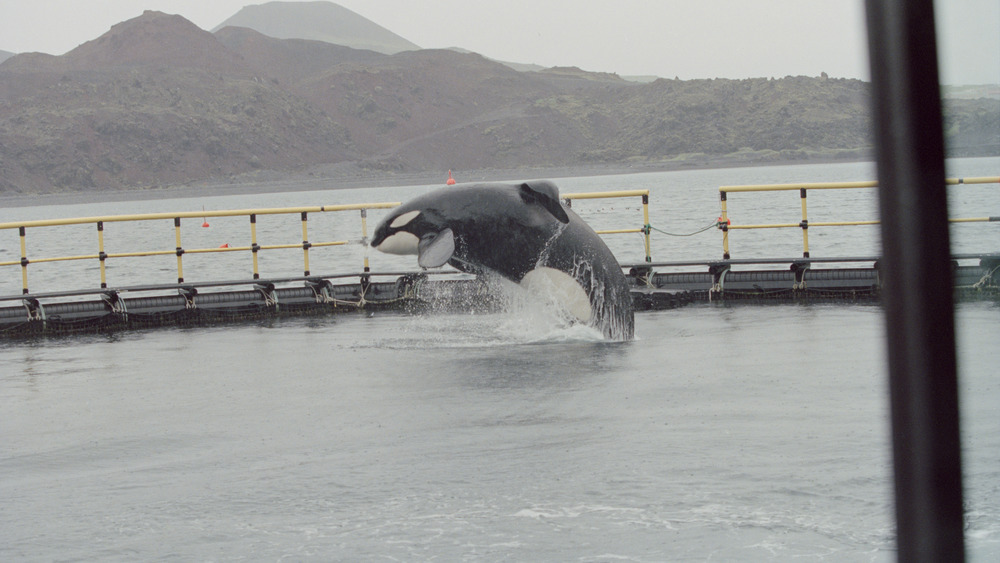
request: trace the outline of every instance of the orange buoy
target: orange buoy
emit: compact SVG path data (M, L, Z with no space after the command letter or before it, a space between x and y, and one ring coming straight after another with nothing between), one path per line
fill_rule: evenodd
M207 228L210 226L208 222L207 221L207 216L203 218L203 224L201 225L203 228ZM203 205L203 213L205 212L205 208Z
M225 243L221 245L220 244L219 248L229 248L229 244L227 243Z
M446 185L454 185L456 182L454 178L452 176L452 172L450 169L448 173L448 178L446 182Z

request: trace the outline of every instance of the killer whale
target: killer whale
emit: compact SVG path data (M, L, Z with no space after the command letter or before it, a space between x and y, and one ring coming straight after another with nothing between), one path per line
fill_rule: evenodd
M371 245L382 252L397 254L416 254L421 268L437 268L447 263L462 271L478 274L496 273L533 291L560 293L559 302L576 318L602 331L607 339L628 340L634 336L634 318L629 284L617 260L600 237L572 210L562 205L557 187L550 181L541 180L514 184L472 184L439 189L415 198L396 208L376 226Z

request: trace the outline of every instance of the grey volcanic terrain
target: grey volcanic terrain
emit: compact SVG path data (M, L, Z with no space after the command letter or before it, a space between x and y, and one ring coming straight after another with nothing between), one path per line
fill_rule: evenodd
M523 72L473 53L450 50L422 50L354 13L327 2L267 4L242 10L227 22L272 29L271 33L292 37L289 25L307 12L314 28L301 35L324 39L278 38L247 27L225 25L211 34L179 16L149 11L60 56L32 53L15 55L0 63L0 195L134 189L344 166L373 173L402 174L430 171L558 167L707 165L867 157L871 146L868 82L822 77L732 80L657 80L642 84L570 67ZM946 127L950 149L960 155L1000 154L1000 99L948 99Z

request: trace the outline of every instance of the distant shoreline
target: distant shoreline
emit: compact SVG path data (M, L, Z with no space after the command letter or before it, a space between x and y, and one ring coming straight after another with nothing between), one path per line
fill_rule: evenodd
M309 191L317 191L445 184L448 170L393 173L365 170L351 164L338 164L297 172L265 171L251 175L222 179L207 180L163 187L9 195L0 195L0 206L5 208L134 201ZM872 162L872 157L857 158L817 157L804 159L783 159L763 161L746 160L742 161L719 158L706 158L702 160L600 164L573 166L534 167L503 169L455 170L453 174L459 183L482 182L499 182L532 179L634 174L686 170L700 170L857 162Z

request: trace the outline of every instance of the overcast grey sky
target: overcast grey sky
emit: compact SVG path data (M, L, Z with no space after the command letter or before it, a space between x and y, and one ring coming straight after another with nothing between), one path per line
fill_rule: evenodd
M827 74L833 77L869 79L863 0L337 0L342 5L425 48L459 46L499 60L554 66L578 66L586 70L614 72L624 75L655 75L670 78L737 78ZM38 51L59 55L106 32L113 24L140 15L145 8L182 15L205 30L214 27L254 0L0 0L0 49L15 52ZM937 15L944 84L1000 83L1000 0L938 0Z

